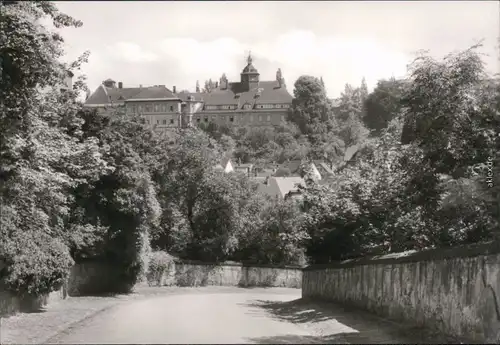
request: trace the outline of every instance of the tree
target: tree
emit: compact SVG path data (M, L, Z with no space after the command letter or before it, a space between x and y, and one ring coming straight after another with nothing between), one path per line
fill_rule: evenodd
M294 84L294 98L289 118L291 122L295 123L303 134L308 136L310 140L313 139L315 134L322 134L331 131L334 127L333 119L329 100L326 95L326 91L320 80L311 76L300 76Z
M149 249L149 233L158 227L161 211L151 173L158 169L158 165L154 160L156 144L154 134L146 127L142 118L136 116L115 118L111 120L104 119L94 111L89 111L85 117L84 135L97 137L105 153L105 158L112 169L92 183L85 184L74 190L75 200L71 214L70 223L74 229L81 229L85 237L76 237L71 248L73 256L77 262L89 258L98 259L112 265L117 276L116 285L108 287L112 292L128 292L144 272L146 263L143 256Z
M76 61L68 66L57 61L63 54L61 36L47 30L40 23L41 18L50 18L56 27L79 27L82 23L61 13L49 2L11 2L2 4L2 28L0 54L3 59L2 81L0 85L0 158L2 163L0 170L0 201L2 209L2 224L0 240L0 258L6 265L2 280L12 290L20 294L40 294L50 292L61 285L72 262L69 251L72 235L67 225L68 210L71 203L70 191L83 183L94 180L108 168L95 139L81 137L81 118L77 115L82 105L75 101L78 93L83 90L82 79L76 82L73 89L65 92L59 89L68 70L78 68L86 59L88 54L84 54Z
M403 95L405 82L403 81L392 78L388 80L380 80L372 93L370 93L364 102L365 113L363 119L363 121L367 128L371 130L373 135L377 136L380 135L382 130L386 128L391 120L396 117L401 110L401 99Z
M297 203L293 199L286 200L272 199L261 196L257 196L260 200L252 210L258 215L253 224L249 229L245 228L239 238L240 248L235 258L253 263L264 264L298 264L302 265L305 263L304 250L304 243L308 240L308 236L301 226L302 222L302 214Z
M362 143L368 135L368 131L362 121L363 106L361 100L361 93L360 89L355 89L350 85L346 83L345 90L341 96L337 114L339 126L339 137L343 140L345 148Z

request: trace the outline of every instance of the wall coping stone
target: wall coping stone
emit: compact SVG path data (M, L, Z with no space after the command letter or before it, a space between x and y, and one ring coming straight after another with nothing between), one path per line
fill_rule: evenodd
M413 250L399 253L394 253L382 255L352 259L325 264L313 264L302 269L305 271L311 271L325 269L340 269L368 265L384 265L410 263L429 261L435 261L459 258L484 256L500 254L500 241L493 241L493 242L474 244L447 248L440 248L417 251Z
M238 267L261 268L265 268L288 269L299 269L301 270L305 267L298 265L283 265L261 264L246 263L230 262L207 262L192 260L184 260L175 258L174 260L175 264L182 265L193 265L216 266L229 266Z

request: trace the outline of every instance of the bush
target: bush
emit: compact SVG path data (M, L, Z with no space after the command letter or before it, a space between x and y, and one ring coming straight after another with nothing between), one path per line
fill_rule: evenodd
M174 268L174 257L163 251L153 251L149 256L149 263L146 276L149 286L157 285L155 286L161 286L162 282L162 278L165 273L171 272Z
M3 239L0 244L3 258L7 266L3 281L7 289L20 296L29 295L37 296L49 293L58 289L62 286L69 273L69 269L73 265L73 261L66 246L59 241L48 236L41 236L38 238L34 238L33 234L26 233L21 236L17 236L7 240Z

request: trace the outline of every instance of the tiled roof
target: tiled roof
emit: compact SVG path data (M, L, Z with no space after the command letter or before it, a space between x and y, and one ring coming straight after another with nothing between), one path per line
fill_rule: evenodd
M216 89L209 93L180 93L176 94L181 100L186 100L188 96L193 96L197 100L203 101L205 105L233 105L238 107L239 110L246 102L252 105L269 103L280 104L288 104L292 102L292 97L284 86L280 87L277 81L263 81L258 83L258 87L245 92L242 83L229 83L228 88L224 90ZM256 97L257 92L261 95ZM260 88L260 93L258 91Z
M142 89L143 90L129 99L133 100L137 100L158 99L179 99L179 97L171 92L169 89L164 86L152 86L154 87L150 87Z
M126 100L131 98L140 93L145 88L111 88L100 85L90 96L85 103L87 105L92 105L114 103L122 103Z

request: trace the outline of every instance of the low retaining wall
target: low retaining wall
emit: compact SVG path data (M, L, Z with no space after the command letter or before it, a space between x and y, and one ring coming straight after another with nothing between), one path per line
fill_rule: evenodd
M203 263L191 261L175 262L170 269L163 272L155 277L150 277L149 281L150 285L165 286L173 285L184 286L205 286L209 285L228 286L257 287L279 287L300 288L302 280L302 268L298 266L283 266L255 265L249 266L237 263L224 263L220 264L208 263Z
M64 299L67 297L67 287L63 285L59 290L39 296L28 296L22 299L0 286L0 317L10 315L20 311L26 311L30 312L39 310L51 303L54 303Z
M424 251L416 253L404 253L344 262L328 265L312 265L303 270L302 297L329 300L362 308L390 318L405 320L424 327L436 329L442 333L476 342L496 343L500 342L500 242L465 247Z

